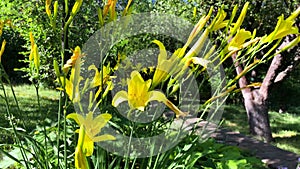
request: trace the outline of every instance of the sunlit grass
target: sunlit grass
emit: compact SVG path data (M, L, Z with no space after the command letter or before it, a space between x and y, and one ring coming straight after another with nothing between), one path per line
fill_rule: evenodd
M56 119L58 108L58 103L59 93L54 90L50 90L41 88L39 91L41 108L41 112L39 112L37 101L36 92L34 86L30 85L22 85L18 86L14 86L14 90L17 97L20 109L20 113L18 110L12 94L11 89L7 86L5 86L5 90L8 97L9 106L14 117L14 122L20 127L24 128L29 132L36 128L37 125L42 123L46 119ZM10 127L8 118L7 113L6 105L4 100L2 97L0 100L0 127L6 128ZM0 131L2 133L0 139L0 143L10 141L10 135L4 131ZM1 90L0 95L3 96L3 90Z
M273 111L269 111L270 118L270 122L273 136L276 141L272 144L282 149L293 152L300 155L300 146L299 142L300 138L300 114L296 111L293 110L298 110L300 109L295 107L290 109L285 113L281 113ZM229 128L234 131L238 131L241 133L248 135L249 133L249 129L247 121L247 116L245 110L243 106L231 105L227 105L224 112L223 117L224 121L223 123L223 127Z

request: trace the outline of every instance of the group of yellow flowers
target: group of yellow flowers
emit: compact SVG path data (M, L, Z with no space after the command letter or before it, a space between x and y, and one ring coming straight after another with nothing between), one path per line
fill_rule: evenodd
M130 79L127 79L128 91L120 91L113 96L112 105L116 107L122 102L127 101L131 109L136 109L143 111L150 101L155 101L162 102L175 112L177 117L186 116L187 113L181 111L171 102L167 98L163 92L153 90L156 86L165 80L171 75L178 74L182 71L188 68L190 64L201 64L205 69L210 62L207 57L214 51L210 51L202 58L196 57L201 49L210 32L226 27L227 30L229 20L224 20L226 16L226 12L221 8L216 16L208 27L203 32L200 37L188 52L185 52L194 39L204 27L212 14L212 7L208 14L200 19L191 33L185 45L181 48L176 50L171 57L168 57L164 44L157 40L152 41L159 46L160 52L158 56L158 62L152 79L145 81L138 71L131 72ZM300 7L286 19L282 16L280 16L275 30L267 36L261 37L255 37L255 30L253 33L240 28L246 14L249 3L246 3L243 8L239 17L233 27L229 27L231 40L225 48L220 52L221 63L234 53L251 45L257 43L269 43L275 40L280 39L289 34L298 34L298 29L293 26L295 18L300 14ZM75 153L75 164L77 168L85 168L87 165L86 156L92 155L94 146L94 142L109 140L115 140L114 136L107 134L96 136L101 132L101 128L105 126L108 121L112 118L110 114L105 113L99 115L94 118L94 111L91 110L85 117L79 114L73 113L68 115L67 117L75 120L81 128L77 131L79 134L78 144ZM76 47L71 58L67 62L63 68L66 73L71 66L71 71L70 80L60 76L61 83L69 97L74 102L80 102L80 92L78 89L79 83L82 79L80 74L81 52L79 47ZM94 79L90 81L90 85L82 88L91 88L98 87L98 90L94 96L94 102L99 95L100 91L105 88L106 92L112 88L112 84L110 76L111 70L104 66L100 73L96 67L93 65L88 68L95 71ZM286 48L293 46L300 42L299 36L289 44ZM235 15L237 8L236 6L231 15ZM232 21L234 16L230 17ZM101 86L102 84L107 86ZM246 42L249 38L250 40Z
M300 12L300 7L285 20L283 15L279 17L275 30L271 33L263 37L255 37L257 32L251 32L240 28L245 17L249 3L247 2L244 6L236 22L232 23L237 11L237 6L233 9L231 19L225 20L227 14L221 7L216 16L205 30L203 30L212 15L213 8L209 11L207 15L201 18L192 31L184 46L178 49L169 57L163 43L155 39L153 43L157 44L160 50L156 67L153 78L145 81L138 71L132 71L130 77L127 81L128 90L116 93L112 101L112 105L116 107L122 102L127 101L130 108L144 111L149 102L154 101L162 102L172 110L176 115L176 117L186 116L188 112L183 112L170 101L169 101L164 93L154 90L156 86L167 79L172 75L178 76L192 64L196 64L201 65L204 69L212 62L209 58L215 50L215 46L201 58L197 57L203 46L205 41L208 37L209 33L222 29L222 28L229 29L228 41L231 39L225 48L220 52L221 63L223 62L234 53L256 43L265 44L284 37L289 34L299 34L297 27L293 26L296 18ZM85 116L78 113L67 114L67 118L74 120L81 127L75 132L79 133L78 143L75 152L75 164L76 168L89 168L86 157L93 155L94 143L97 142L111 140L116 140L114 136L108 134L98 135L112 117L109 113L96 114L96 107L100 105L101 99L99 101L100 94L105 95L113 88L111 77L113 69L103 66L101 71L94 65L90 65L88 70L95 72L93 79L86 79L82 90L79 90L80 83L84 80L80 75L83 52L82 54L80 47L77 46L73 51L73 55L65 64L62 69L62 73L60 73L56 62L54 66L58 79L57 79L61 86L59 89L65 91L69 98L74 103L80 103L81 97L85 92L89 92L90 106L88 111ZM32 66L33 71L39 74L40 61L37 44L35 44L33 35L30 32L31 50L29 60ZM115 8L116 0L108 0L107 5L100 11L99 20L103 26L104 22L103 18L109 13L112 21L116 16ZM54 14L52 15L50 10L51 0L46 0L46 12L49 17L51 22L57 17L57 0L54 4ZM69 19L72 20L82 4L82 0L76 0L75 4L72 9L71 14ZM284 48L280 52L286 50L300 42L300 35ZM0 63L7 42L3 40L0 52ZM186 51L200 32L202 33L190 50ZM3 27L6 22L0 20L0 34L1 36ZM126 15L128 9L131 2L130 0L122 15ZM65 77L71 69L69 78ZM95 93L92 91L96 89Z

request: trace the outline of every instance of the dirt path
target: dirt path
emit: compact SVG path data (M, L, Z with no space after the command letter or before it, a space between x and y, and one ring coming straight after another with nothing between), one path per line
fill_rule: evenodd
M185 121L185 126L190 126L186 128L188 129L196 124L199 128L206 127L206 133L219 142L229 145L237 146L242 149L246 150L253 153L257 157L261 159L265 163L266 163L269 168L274 169L296 169L297 164L300 159L300 155L284 150L270 144L268 144L245 135L225 129L221 128L216 130L217 125L203 121L197 123L197 122L198 118L191 118Z
M300 156L294 153L278 148L275 146L259 141L248 136L243 135L237 132L233 132L226 129L219 129L214 133L213 132L212 137L216 139L218 141L225 144L237 146L241 148L249 151L252 152L272 169L278 169L281 167L288 167L283 169L296 169L297 163Z

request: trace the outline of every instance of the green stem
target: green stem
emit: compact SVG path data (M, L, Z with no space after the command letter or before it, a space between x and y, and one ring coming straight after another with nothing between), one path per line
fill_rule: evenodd
M65 99L63 110L64 114L64 127L63 125L64 131L64 159L65 169L67 169L67 145L66 138L67 140L66 131L66 121L67 111L68 97L67 98L65 94L64 96L64 100ZM65 85L64 88L65 90Z
M45 138L44 142L45 150L45 156L43 157L45 161L46 164L48 162L47 155L48 150L47 147L47 134L46 127L45 125L47 124L43 124L44 140ZM39 91L39 82L36 84L34 84L36 92L37 101L38 105L38 113L40 114L42 113L41 110L40 98ZM48 169L49 167L47 164L46 167Z
M57 131L57 146L56 144L57 148L57 168L59 168L59 160L60 144L60 122L61 112L62 108L61 110L62 104L62 100L61 102L62 98L62 91L60 91L59 104L58 110L58 114L57 118L58 116Z

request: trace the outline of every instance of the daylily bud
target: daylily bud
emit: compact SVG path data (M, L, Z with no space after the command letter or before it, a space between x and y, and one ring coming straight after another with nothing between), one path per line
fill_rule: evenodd
M289 49L295 46L299 43L300 43L300 36L299 36L296 38L288 44L282 48L279 52L280 53Z
M53 20L55 21L57 17L58 9L58 1L55 1L54 4L54 11Z
M195 6L193 9L193 18L196 18L197 10L197 8Z
M185 56L184 59L188 59L195 56L196 54L197 56L200 52L200 51L202 48L209 34L209 33L208 29L205 29L205 30L202 34L201 36L189 51Z
M101 26L105 25L104 24L103 14L101 8L98 8L97 10L98 18L100 25Z
M227 26L228 22L228 20L225 20L224 22L224 20L227 15L227 13L223 10L224 6L222 6L222 8L218 10L218 14L217 15L214 19L209 29L211 30L209 31L213 31L218 30L222 28Z
M51 17L51 9L50 11L51 0L46 0L45 6L46 10L46 12L49 18Z
M54 69L57 77L61 77L60 76L59 66L57 60L54 59L53 62Z
M0 62L1 64L1 59L5 49L6 41L7 40L3 40L0 52Z
M297 18L300 13L300 7L298 7L297 10L292 13L287 19L288 20L295 20Z
M0 22L0 36L2 35L3 27L4 27L4 23L1 19Z
M83 0L76 0L76 1L72 9L71 14L73 16L78 12L82 4Z
M246 15L249 4L249 2L246 2L237 21L234 25L235 26L231 29L233 30L230 30L230 35L232 35L239 29L242 24L242 22L243 22Z
M123 12L122 16L125 16L127 14L128 10L129 7L132 2L132 0L129 0L126 6L126 7Z
M39 73L40 63L40 57L38 51L37 45L35 44L34 43L33 54L34 64L37 71L37 73Z
M29 57L29 61L32 61L33 57L34 41L34 38L32 32L30 32L30 37L31 47L31 51Z

